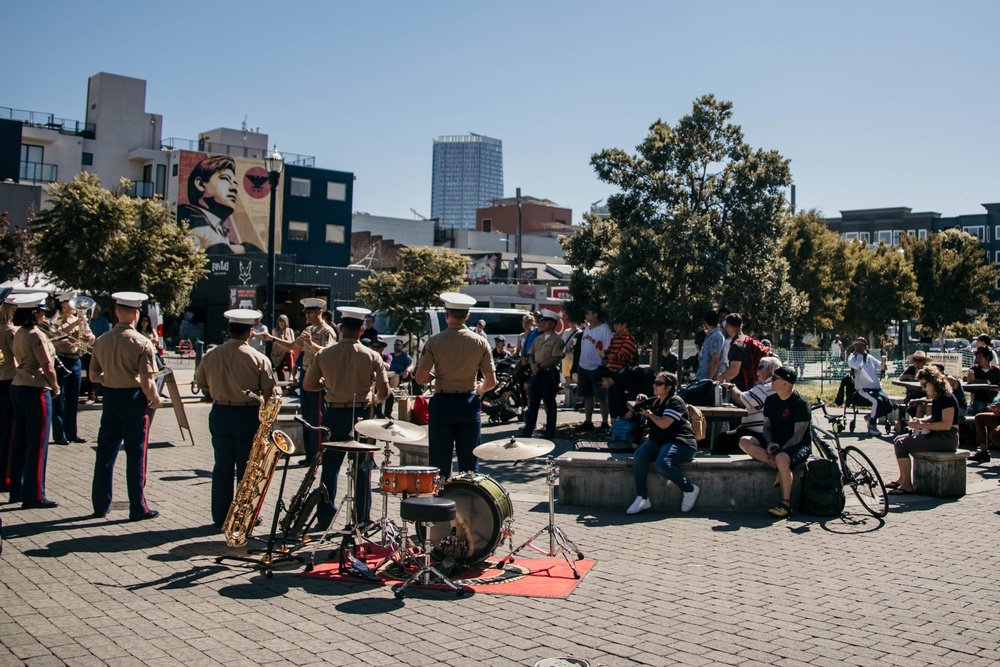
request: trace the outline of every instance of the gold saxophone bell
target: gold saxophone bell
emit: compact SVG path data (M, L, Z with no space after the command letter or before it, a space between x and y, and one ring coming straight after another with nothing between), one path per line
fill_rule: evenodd
M271 434L271 439L276 447L285 454L291 454L294 449L294 444L291 437L281 430L273 430Z

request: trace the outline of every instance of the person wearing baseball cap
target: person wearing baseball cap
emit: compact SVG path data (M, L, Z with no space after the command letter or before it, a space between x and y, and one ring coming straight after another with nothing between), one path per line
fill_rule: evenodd
M541 436L545 438L555 437L556 421L556 391L559 385L559 373L563 352L563 340L554 332L560 315L550 310L542 309L538 325L541 332L532 345L528 354L530 374L529 402L522 434L525 438L531 438L536 424L540 405L544 403L546 416L545 428Z
M99 337L94 343L89 373L91 381L104 384L103 412L98 436L92 495L94 518L104 518L111 509L113 472L119 449L124 448L127 457L126 474L129 503L129 521L154 519L160 513L148 507L144 494L148 437L149 412L163 405L152 377L157 373L156 350L151 341L136 330L141 306L149 297L141 292L118 292L111 295L116 303L115 312L118 322L110 332Z
M777 469L777 484L781 490L781 500L779 504L767 511L775 518L788 518L791 514L792 470L807 460L811 450L811 437L809 428L811 421L811 410L808 401L793 388L798 376L793 369L782 366L773 370L771 383L774 393L766 398L762 410L764 421L763 433L759 435L747 435L740 439L739 446L747 454L753 458Z
M247 309L232 309L223 313L228 322L229 340L206 353L196 370L196 382L212 399L213 403L208 420L214 454L214 465L212 474L211 511L213 525L222 530L234 496L234 471L236 480L243 480L254 438L260 425L260 401L246 394L248 390L260 396L265 402L272 398L276 384L270 359L250 344L254 324L263 317L259 311Z
M416 382L424 386L433 380L435 392L429 405L428 440L430 465L438 468L442 477L451 478L453 453L457 454L458 465L461 472L478 470L478 460L472 451L481 441L481 395L496 386L496 376L490 347L487 341L465 325L469 315L469 308L477 302L473 296L448 291L439 296L445 307L445 316L448 328L429 339L416 368ZM476 381L480 371L483 377L481 382Z

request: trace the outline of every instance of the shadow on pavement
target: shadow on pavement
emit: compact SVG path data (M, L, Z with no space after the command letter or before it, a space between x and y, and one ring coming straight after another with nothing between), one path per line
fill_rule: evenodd
M164 473L187 473L185 474L172 475L159 477L159 481L183 481L199 479L202 480L211 480L212 472L208 470L195 469L193 470L172 470L160 471Z
M15 539L23 537L30 537L48 532L72 530L79 528L93 527L95 520L90 513L80 516L18 524L10 524L5 528L6 539ZM20 511L20 504L15 504L6 508L0 512Z
M206 536L218 530L212 526L204 527L176 529L119 535L106 535L88 536L51 542L43 548L23 551L24 555L31 557L57 557L78 553L113 553L145 549L179 541L180 540ZM127 523L126 519L112 523Z

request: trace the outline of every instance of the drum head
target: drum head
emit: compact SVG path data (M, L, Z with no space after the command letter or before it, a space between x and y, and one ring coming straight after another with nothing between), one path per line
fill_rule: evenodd
M472 478L455 478L446 483L440 496L456 501L456 517L451 523L438 523L430 526L430 537L435 546L433 554L439 561L450 555L461 565L468 566L482 562L495 551L500 542L504 521L512 517L512 507L509 496L500 484L486 475L477 475Z

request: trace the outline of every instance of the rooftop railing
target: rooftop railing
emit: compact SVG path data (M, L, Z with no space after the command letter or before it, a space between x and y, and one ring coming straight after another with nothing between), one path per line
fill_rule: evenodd
M14 109L6 107L0 107L0 119L5 119L17 121L29 126L55 130L62 134L76 136L91 139L95 138L96 125L92 123L85 123L75 120L56 117L50 113L26 110Z
M204 140L194 140L172 137L161 140L161 149L170 151L177 150L195 151L228 156L238 158L256 160L263 160L269 153L268 149L226 144ZM315 167L315 157L281 151L285 164L309 167Z

